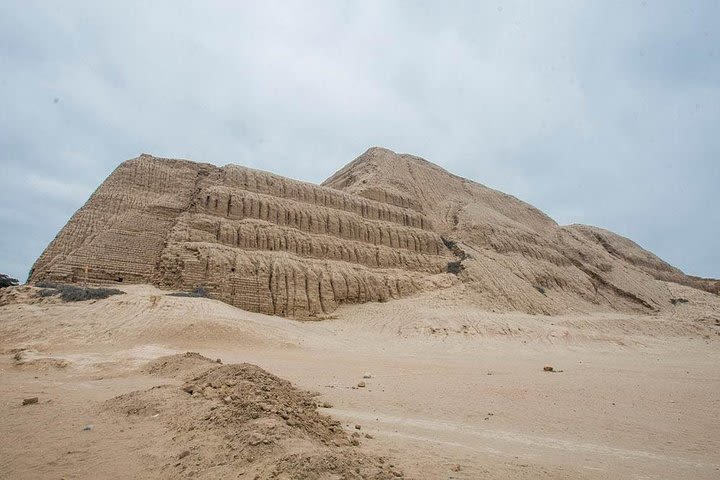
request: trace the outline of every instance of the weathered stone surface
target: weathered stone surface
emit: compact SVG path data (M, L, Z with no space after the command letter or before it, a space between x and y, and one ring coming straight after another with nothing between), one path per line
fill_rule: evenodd
M561 227L541 211L513 197L456 176L420 158L373 147L319 186L235 165L221 166L144 156L122 163L72 218L37 261L30 280L151 283L166 288L189 290L202 285L211 296L248 310L300 318L326 315L343 303L384 301L425 290L465 283L467 300L492 309L554 314L570 311L611 310L654 312L670 307L671 294L665 282L675 282L717 294L720 281L689 277L627 239L598 228L576 225Z
M121 164L70 221L35 264L30 281L48 279L72 282L145 282L176 289L206 288L213 297L251 311L295 317L309 317L333 312L339 304L389 300L442 283L455 281L443 272L452 256L426 217L420 212L234 165L219 168L211 165L143 156Z
M598 228L580 225L560 226L541 211L511 196L449 173L437 166L420 158L373 147L322 184L364 197L410 208L424 214L448 243L459 263L454 270L475 291L468 299L488 308L550 314L578 311L611 310L655 312L669 307L671 294L666 282L678 283L716 294L720 291L720 281L688 276L626 238Z

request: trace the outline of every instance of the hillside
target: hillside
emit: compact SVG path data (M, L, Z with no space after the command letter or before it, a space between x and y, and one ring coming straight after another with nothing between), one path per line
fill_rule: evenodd
M577 225L561 227L541 211L515 198L454 175L425 160L373 147L319 186L235 165L219 167L182 160L161 159L146 155L122 163L75 214L33 266L30 282L46 280L105 283L150 283L165 289L189 290L203 285L211 296L247 310L297 318L320 317L332 313L340 304L390 300L428 290L456 288L458 299L492 310L552 314L576 311L628 311L652 313L673 307L669 281L716 293L720 282L690 277L625 238L597 228Z

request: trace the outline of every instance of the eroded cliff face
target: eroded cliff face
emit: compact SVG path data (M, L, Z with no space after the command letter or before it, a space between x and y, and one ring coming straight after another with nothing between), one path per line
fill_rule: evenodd
M213 297L251 311L299 318L318 317L332 312L339 304L384 301L422 291L464 284L457 294L487 309L553 314L573 311L614 310L654 313L672 306L670 281L717 294L719 281L689 277L627 239L601 229L578 225L561 227L541 211L513 197L456 176L420 158L373 147L319 186L233 165L222 167L179 160L161 159L145 155L121 164L72 218L37 261L30 280L151 283L161 287L184 290L204 286Z
M449 173L438 166L412 155L398 154L386 149L372 148L325 181L323 185L365 197L407 207L422 213L433 223L435 230L451 244L460 264L459 276L471 291L468 299L487 309L516 310L532 313L556 314L573 311L613 310L652 313L672 308L673 294L667 282L685 285L715 294L719 291L720 281L688 276L626 238L598 228L580 225L560 226L538 209L511 196Z
M384 301L429 288L451 284L458 280L445 272L452 255L425 216L420 212L234 165L220 168L186 161L161 159L145 155L121 164L68 223L32 268L31 282L42 280L150 283L163 287L188 290L202 285L216 298L251 311L303 318L331 313L341 303Z

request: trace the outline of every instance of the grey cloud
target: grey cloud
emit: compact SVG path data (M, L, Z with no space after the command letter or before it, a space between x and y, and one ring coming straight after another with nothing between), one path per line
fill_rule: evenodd
M0 209L0 270L24 278L32 262L71 215L119 162L143 152L221 164L238 163L317 183L373 144L419 155L459 174L515 195L541 208L561 223L582 222L609 228L633 239L689 273L720 276L720 254L714 244L720 233L720 214L712 202L720 182L720 140L715 132L720 119L720 37L713 23L720 13L716 2L454 2L448 6L433 2L220 2L212 4L127 2L1 2L0 16L0 185L11 200Z

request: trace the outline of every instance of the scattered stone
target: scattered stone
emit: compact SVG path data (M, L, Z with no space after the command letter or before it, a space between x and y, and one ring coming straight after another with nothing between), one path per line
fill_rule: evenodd
M37 404L39 400L38 397L30 397L32 398L27 398L23 400L22 405L26 405Z
M369 379L373 377L372 376L371 374L366 372L366 373L363 374L363 378L365 379Z
M375 437L370 434L366 433L365 433L364 437L368 439L372 439Z
M360 424L356 424L355 427L356 430L360 430L361 429L361 425Z
M219 358L217 358L216 361L217 364L222 364L222 360Z
M263 436L257 433L253 433L250 438L249 442L248 443L252 446L256 446L260 444L264 440Z
M189 450L185 450L179 454L178 458L181 459L187 457L190 453L190 451Z
M357 387L362 388L364 388L366 385L364 381L360 381L357 385Z
M321 408L331 408L334 406L331 403L327 402L323 402L321 406L323 407Z
M455 465L451 467L451 469L454 472L460 472L462 469L460 465L458 464Z
M552 366L544 366L543 369L546 372L554 372L554 367Z
M83 427L83 431L92 431L94 427L94 425L92 424L88 424Z

